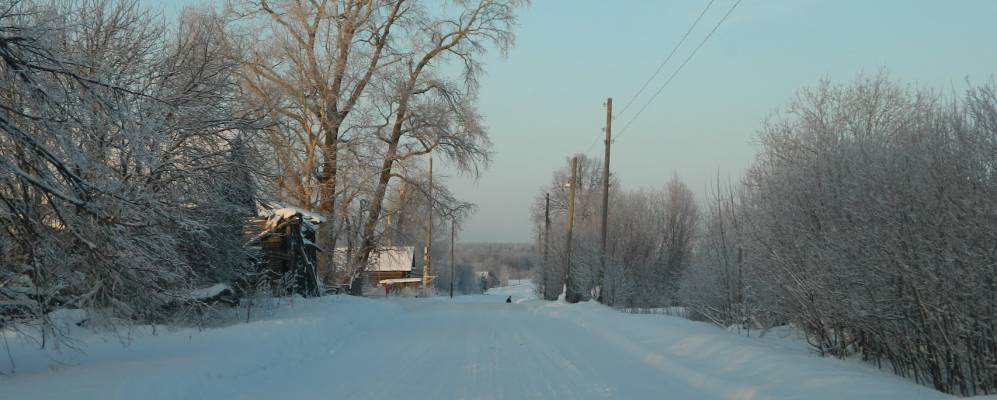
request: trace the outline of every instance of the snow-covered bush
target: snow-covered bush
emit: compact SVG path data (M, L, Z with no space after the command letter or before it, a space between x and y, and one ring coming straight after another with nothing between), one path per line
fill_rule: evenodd
M804 330L815 350L838 356L858 355L943 391L962 394L997 393L997 285L997 251L997 174L997 98L994 83L970 89L963 99L946 98L934 92L907 87L877 75L848 85L823 84L803 91L760 131L761 152L737 195L722 195L713 200L694 269L686 275L683 299L695 310L724 325L750 320L767 324L790 322Z
M158 320L165 304L186 296L193 286L225 278L247 259L241 248L241 217L247 213L247 193L232 188L244 188L252 169L240 146L251 147L254 121L241 119L235 100L237 86L232 73L238 65L229 60L218 17L185 12L177 32L169 33L162 23L129 0L59 3L23 1L4 8L0 18L0 227L0 288L29 287L30 293L8 297L10 290L0 291L0 301L30 301L30 317L42 318L55 308L84 308L130 320Z

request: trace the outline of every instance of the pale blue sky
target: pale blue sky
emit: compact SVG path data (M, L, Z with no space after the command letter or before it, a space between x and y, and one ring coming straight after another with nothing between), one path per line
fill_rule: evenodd
M872 0L744 0L709 42L613 146L613 171L627 188L661 186L675 172L698 194L718 174L737 179L753 159L752 138L763 120L803 86L813 85L823 77L847 82L862 72L874 73L885 67L893 78L927 87L962 91L966 79L982 83L997 74L997 0L928 1ZM479 104L495 146L494 163L477 182L453 177L451 184L460 196L479 205L479 210L460 235L462 241L530 241L533 234L527 213L531 200L572 153L584 152L601 133L605 112L602 105L608 95L621 110L667 54L709 0L666 1L662 0L534 0L531 7L522 11L516 46L507 57L488 56ZM640 99L613 124L617 131L719 19L734 0L717 0L685 45ZM164 6L172 10L198 1L179 0ZM601 146L596 144L588 153L601 156Z

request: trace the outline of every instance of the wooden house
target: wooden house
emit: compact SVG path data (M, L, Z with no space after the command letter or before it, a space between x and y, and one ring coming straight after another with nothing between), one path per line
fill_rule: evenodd
M391 280L404 280L392 282L412 285L412 278L421 283L421 278L414 275L416 258L415 248L410 246L386 246L376 248L371 254L366 268L361 277L366 287L378 287L390 283L382 281ZM336 248L335 260L338 270L337 277L341 286L348 286L350 275L347 268L348 262L355 254L350 253L347 248Z
M415 253L413 247L382 247L375 250L371 255L366 272L366 281L372 286L379 286L383 280L412 278L412 274L415 266Z

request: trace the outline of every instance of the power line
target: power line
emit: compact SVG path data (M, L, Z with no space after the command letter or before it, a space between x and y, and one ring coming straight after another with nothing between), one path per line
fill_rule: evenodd
M654 72L643 84L634 96L626 103L621 111L612 117L614 120L625 112L643 92L656 77L676 53L679 48L684 44L688 37L716 0L710 0L705 7L693 22L663 61L659 65ZM594 139L582 154L588 154L599 141L601 135L594 137Z
M615 118L625 113L628 109L658 75L666 64L667 64L676 53L678 49L682 46L693 30L711 7L715 0L710 0L705 7L676 44L664 60L659 65L652 75L647 79L636 93L613 118Z
M599 142L600 136L596 136L595 138L582 154L586 154L590 152L595 145Z
M694 49L689 55L669 77L665 82L658 90L624 126L614 141L619 139L624 135L631 124L635 121L672 81L677 75L719 28L731 14L741 2L743 0L737 0L707 35Z

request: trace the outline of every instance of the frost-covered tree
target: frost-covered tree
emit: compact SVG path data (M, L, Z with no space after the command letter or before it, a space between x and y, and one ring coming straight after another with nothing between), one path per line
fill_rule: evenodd
M551 181L537 196L531 207L531 216L536 226L544 226L546 201L549 194L551 224L549 237L545 239L548 247L548 263L538 263L538 284L548 300L555 300L564 290L565 281L566 251L566 228L570 185L575 185L574 224L572 242L572 267L570 274L575 286L570 289L586 297L596 285L597 268L599 268L597 249L594 245L598 239L598 218L601 199L601 161L582 155L576 155L577 170L575 174L575 181L571 182L570 158L566 160L566 166L553 172ZM541 250L544 243L540 243L537 248Z
M1 295L22 305L22 310L2 314L42 317L57 307L84 308L134 320L162 319L168 303L187 298L190 287L228 275L223 270L240 264L239 230L232 218L246 211L245 197L225 196L234 181L253 175L249 164L233 161L234 141L251 142L255 121L243 118L234 96L238 88L233 73L238 66L223 57L227 44L218 19L209 14L186 12L173 33L133 1L88 1L61 3L24 1L6 4L0 18L0 217L2 250L0 267Z
M692 309L698 316L725 327L735 325L750 327L756 324L762 313L752 301L752 283L757 284L745 268L744 228L747 223L742 207L742 191L738 191L736 185L721 186L719 176L704 209L701 232L696 241L692 262L682 275L678 296L683 305Z
M720 323L742 322L751 317L760 325L792 323L802 329L818 352L839 356L858 355L943 391L965 395L997 392L994 278L997 205L994 156L997 152L997 98L993 84L970 88L964 97L956 98L896 83L881 75L838 86L827 82L803 90L760 130L761 151L735 197L714 199L705 237L699 244L699 262L688 276L687 303ZM720 283L723 290L696 292L710 282ZM731 273L742 276L729 285Z
M600 253L601 165L599 160L579 155L577 159L575 221L569 273L574 291L584 298L594 297L598 292L606 304L623 307L662 307L674 304L678 279L689 263L698 222L698 210L693 194L677 177L673 177L663 189L623 191L615 178L611 175L606 271L601 271ZM555 172L551 184L538 196L530 211L536 226L543 226L546 195L550 194L552 224L549 239L548 263L538 263L537 277L545 298L553 300L563 291L565 271L565 228L570 171L562 169ZM538 248L545 245L541 239Z

